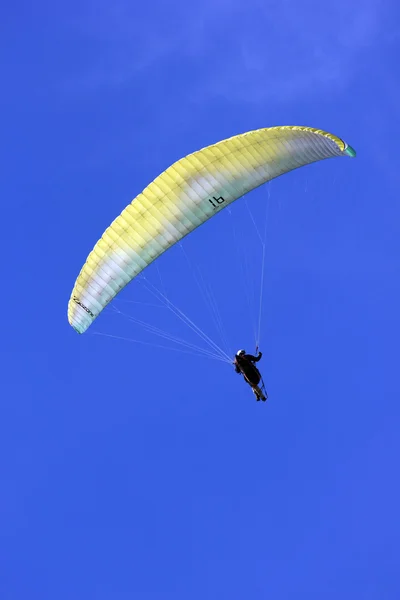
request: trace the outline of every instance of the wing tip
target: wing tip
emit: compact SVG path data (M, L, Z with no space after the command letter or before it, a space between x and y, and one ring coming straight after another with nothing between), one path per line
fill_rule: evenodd
M345 154L348 156L352 158L356 157L356 153L355 149L351 146L347 144L346 143Z

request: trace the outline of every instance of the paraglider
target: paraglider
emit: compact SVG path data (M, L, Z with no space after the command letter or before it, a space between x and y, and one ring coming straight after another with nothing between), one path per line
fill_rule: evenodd
M162 254L226 207L249 192L271 180L300 167L329 158L343 156L355 157L354 149L337 136L315 128L296 126L278 126L260 129L234 136L199 150L177 161L164 171L140 193L136 197L108 227L90 253L77 278L68 305L68 321L77 333L83 334L119 292ZM266 399L257 376L249 378L241 366L243 356L239 354L236 358L237 365L259 399ZM259 373L248 354L253 370L252 375Z
M262 377L258 369L254 363L259 362L262 356L262 352L258 352L257 356L247 354L244 349L237 351L233 365L234 364L236 373L242 374L245 380L250 386L252 389L257 401L266 401L268 396L265 391L263 383L260 387L258 383L262 382Z

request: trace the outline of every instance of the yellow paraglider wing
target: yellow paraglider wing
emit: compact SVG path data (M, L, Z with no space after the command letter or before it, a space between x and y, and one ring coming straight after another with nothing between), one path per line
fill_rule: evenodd
M354 150L338 137L317 129L294 126L284 126L256 130L232 137L202 149L181 159L168 168L143 190L123 211L106 230L89 255L76 281L68 306L68 321L78 333L83 333L111 300L136 276L165 251L225 207L248 192L270 180L299 167L327 158L344 155L355 156Z

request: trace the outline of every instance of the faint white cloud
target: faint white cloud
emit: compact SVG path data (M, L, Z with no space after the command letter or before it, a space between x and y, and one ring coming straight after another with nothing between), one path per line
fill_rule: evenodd
M133 3L126 0L116 0L111 3L97 3L93 5L82 3L73 18L69 18L69 25L81 38L85 39L91 48L98 48L97 53L89 58L85 55L86 68L80 77L71 78L70 85L79 84L92 88L107 85L117 85L126 84L137 75L153 68L162 62L167 63L172 55L181 53L190 54L194 53L204 37L203 25L204 15L208 13L212 4L211 0L204 3L197 14L190 5L180 2L163 3L162 1L145 3Z
M233 41L229 43L224 61L217 65L210 75L208 92L219 95L227 95L240 101L259 102L269 99L288 100L319 91L338 90L346 86L358 67L364 50L374 43L380 31L380 4L375 0L355 0L351 2L316 2L312 0L281 0L275 3L268 3L253 0L246 4L246 11L241 3L237 3L237 17L232 23Z
M80 9L80 13L73 23L74 27L99 47L99 52L82 77L82 83L91 87L126 84L141 73L150 75L159 68L171 69L171 74L178 69L186 83L186 91L192 99L201 102L210 97L225 96L239 101L261 102L267 99L286 100L313 92L340 89L347 85L363 56L364 51L374 43L381 32L385 5L378 0L323 0L206 0L200 3L168 2L131 3L126 0L117 0L112 3L93 5L93 9Z

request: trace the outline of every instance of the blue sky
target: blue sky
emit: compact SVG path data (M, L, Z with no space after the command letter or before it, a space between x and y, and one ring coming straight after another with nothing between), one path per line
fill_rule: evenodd
M398 140L400 10L395 1L238 1L111 3L78 1L65 3L7 3L1 17L2 127L3 268L1 376L0 596L5 600L248 599L399 599L400 490L398 481L400 394L398 375L400 236ZM247 310L247 289L259 296L262 251L250 215L262 226L268 213L260 347L265 352L261 365L270 398L267 403L256 403L245 383L224 363L159 347L176 345L152 335L109 308L83 337L76 334L66 320L67 303L77 274L100 234L140 190L176 159L203 146L246 130L282 124L311 125L340 135L357 149L357 159L333 159L289 174L243 198L160 258L145 275L219 344L218 331L197 286L194 272L212 292L230 348L254 349L252 325L258 314ZM164 307L157 306L141 281L132 283L114 302L118 309L196 344L202 342ZM97 333L126 337L137 342L118 340Z

